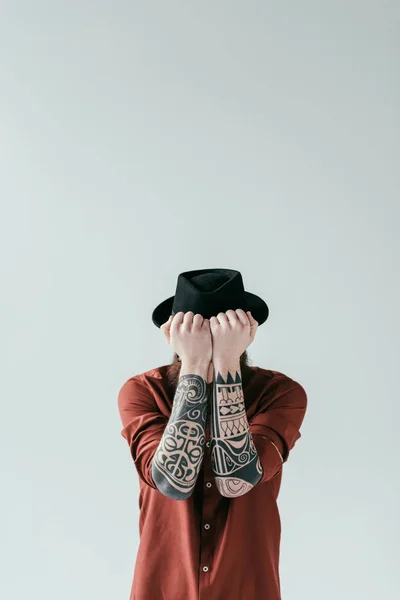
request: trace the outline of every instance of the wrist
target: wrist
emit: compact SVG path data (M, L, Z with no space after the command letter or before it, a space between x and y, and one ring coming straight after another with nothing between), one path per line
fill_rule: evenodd
M214 367L219 366L235 366L240 364L240 356L234 355L225 355L219 354L221 355L217 355L213 356L212 361Z
M189 374L195 374L207 379L208 370L211 361L209 360L207 361L203 359L187 359L183 358L181 362L180 375Z
M229 374L234 380L236 377L237 372L241 377L240 357L228 356L217 356L212 360L214 372L214 379L218 378L218 374L225 380L227 380Z

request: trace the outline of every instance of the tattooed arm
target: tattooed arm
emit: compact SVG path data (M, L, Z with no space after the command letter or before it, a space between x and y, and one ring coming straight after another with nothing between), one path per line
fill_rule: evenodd
M152 477L157 488L165 495L173 499L184 500L192 495L201 466L204 455L205 431L208 407L208 389L207 376L209 364L202 363L192 364L182 362L181 368L170 417L152 461Z
M261 479L263 471L251 434L245 408L239 359L226 361L220 360L214 363L214 371L211 410L210 449L212 467L215 477L216 485L222 496L235 497L245 494Z

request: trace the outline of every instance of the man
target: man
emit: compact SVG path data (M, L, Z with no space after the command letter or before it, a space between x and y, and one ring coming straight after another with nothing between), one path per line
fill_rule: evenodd
M307 394L300 384L281 372L247 365L247 349L254 339L257 329L268 317L269 309L261 298L244 290L241 273L231 269L203 269L179 274L175 295L160 303L153 312L152 320L162 331L175 353L174 362L131 377L123 385L118 394L118 405L123 427L121 434L127 439L139 479L139 525L140 541L129 600L281 600L279 571L280 523L277 501L282 475L282 466L300 435L300 428L306 411Z

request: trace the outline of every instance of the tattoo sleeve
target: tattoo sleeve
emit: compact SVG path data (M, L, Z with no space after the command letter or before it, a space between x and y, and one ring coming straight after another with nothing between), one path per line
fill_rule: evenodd
M210 442L211 462L217 488L224 497L236 497L246 493L261 479L263 471L251 434L245 408L240 367L239 361L232 369L214 365L214 375L211 408L211 419Z
M170 417L152 461L152 477L158 489L165 495L173 499L182 500L187 499L192 494L201 466L204 455L205 431L208 407L208 384L206 379L197 374L190 374L179 376Z

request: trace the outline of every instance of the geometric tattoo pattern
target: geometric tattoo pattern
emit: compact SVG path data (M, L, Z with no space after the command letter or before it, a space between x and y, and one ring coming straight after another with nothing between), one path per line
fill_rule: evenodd
M209 385L205 379L196 374L185 374L179 378L174 398L170 417L152 461L152 476L158 488L166 495L175 499L185 499L190 496L196 483L204 455L205 432L208 408L208 393Z
M211 462L215 477L216 486L223 495L230 497L239 496L247 492L258 482L262 475L262 467L250 432L246 413L241 376L237 371L234 379L229 371L225 380L218 371L213 388L213 399L211 409L211 427L210 444Z

